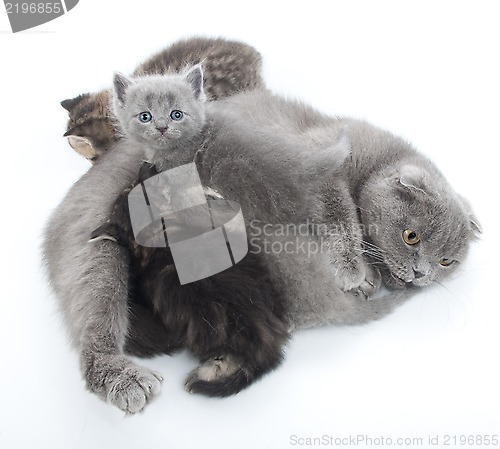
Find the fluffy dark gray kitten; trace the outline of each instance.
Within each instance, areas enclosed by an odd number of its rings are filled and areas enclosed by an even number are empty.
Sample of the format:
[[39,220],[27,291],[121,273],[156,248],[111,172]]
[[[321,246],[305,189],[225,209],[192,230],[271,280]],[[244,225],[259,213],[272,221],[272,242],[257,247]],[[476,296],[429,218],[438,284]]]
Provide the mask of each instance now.
[[[136,179],[140,164],[145,158],[160,171],[195,161],[204,186],[222,197],[240,202],[250,235],[259,223],[265,226],[254,245],[278,295],[286,299],[288,318],[293,326],[302,328],[320,324],[360,324],[382,317],[406,300],[417,286],[427,285],[448,276],[463,259],[478,230],[477,222],[465,201],[457,195],[434,166],[405,142],[364,122],[328,117],[300,103],[285,100],[265,92],[254,91],[203,106],[197,102],[200,74],[193,70],[186,78],[152,77],[141,79],[116,78],[117,114],[131,139],[112,149],[72,188],[54,214],[47,229],[45,252],[50,278],[57,294],[74,343],[81,355],[82,371],[91,390],[129,412],[141,410],[150,398],[159,392],[161,376],[131,362],[124,353],[128,340],[144,334],[153,341],[158,330],[147,310],[131,315],[129,308],[129,250],[108,239],[88,242],[89,232],[108,220],[116,200]],[[373,297],[380,285],[380,271],[387,286],[403,286],[405,291],[370,301],[361,300]],[[153,122],[153,116],[165,121],[174,110],[182,113],[186,132],[180,132],[176,123]],[[292,240],[296,251],[263,251],[264,237],[283,248]],[[283,226],[305,224],[307,233],[283,234]],[[311,254],[300,249],[312,242],[325,245],[326,250]],[[213,365],[206,376],[214,376]]]

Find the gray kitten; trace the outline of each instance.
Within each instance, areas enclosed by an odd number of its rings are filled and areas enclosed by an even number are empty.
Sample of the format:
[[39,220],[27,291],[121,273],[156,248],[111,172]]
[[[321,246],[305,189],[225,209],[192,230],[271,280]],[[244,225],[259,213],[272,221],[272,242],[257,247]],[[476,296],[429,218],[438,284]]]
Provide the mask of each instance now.
[[130,79],[120,74],[116,74],[114,80],[114,110],[128,143],[144,152],[145,160],[149,161],[153,160],[156,154],[168,150],[173,159],[184,152],[186,147],[198,146],[202,141],[206,119],[205,114],[205,95],[203,87],[203,72],[199,64],[184,74],[167,76],[153,75],[138,78],[138,80]]

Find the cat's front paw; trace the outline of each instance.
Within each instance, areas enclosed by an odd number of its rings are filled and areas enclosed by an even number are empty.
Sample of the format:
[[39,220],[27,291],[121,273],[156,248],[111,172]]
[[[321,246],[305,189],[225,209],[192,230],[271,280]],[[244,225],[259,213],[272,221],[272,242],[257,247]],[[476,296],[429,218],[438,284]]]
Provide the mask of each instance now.
[[380,288],[381,282],[381,276],[379,270],[367,264],[362,259],[360,260],[352,261],[348,264],[337,268],[336,275],[336,279],[339,286],[344,291],[364,299],[369,299]]
[[108,401],[127,413],[133,414],[142,411],[147,404],[152,398],[160,393],[161,389],[162,376],[157,372],[141,367],[134,365],[130,365],[122,372],[117,375],[115,379],[109,387],[107,396]]
[[368,271],[367,264],[352,259],[348,264],[342,264],[342,262],[337,262],[334,264],[335,268],[335,279],[340,288],[344,291],[350,291],[358,288],[365,281]]
[[364,300],[368,300],[372,298],[375,293],[379,290],[381,285],[382,279],[380,272],[377,268],[369,267],[366,275],[362,283],[358,287],[351,290],[348,292]]
[[114,355],[87,352],[83,354],[84,374],[88,388],[102,398],[129,414],[140,412],[161,390],[162,377],[159,373],[137,365],[131,361],[127,357]]
[[151,162],[143,161],[140,166],[139,169],[139,173],[138,177],[139,181],[144,181],[158,174],[158,172],[155,165],[150,163]]

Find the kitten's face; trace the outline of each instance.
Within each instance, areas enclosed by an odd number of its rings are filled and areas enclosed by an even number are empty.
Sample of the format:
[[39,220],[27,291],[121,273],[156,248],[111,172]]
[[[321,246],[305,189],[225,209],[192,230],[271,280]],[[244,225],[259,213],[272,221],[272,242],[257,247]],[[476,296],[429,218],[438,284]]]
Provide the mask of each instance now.
[[187,75],[153,76],[145,77],[132,80],[119,75],[115,76],[115,111],[124,132],[128,138],[142,145],[153,152],[166,151],[200,134],[205,122],[205,117],[202,86],[202,76],[200,67],[194,67]]
[[469,243],[476,238],[480,230],[477,220],[472,215],[465,201],[452,191],[444,181],[432,176],[423,169],[413,166],[404,166],[391,175],[381,174],[366,186],[361,195],[360,208],[363,223],[369,231],[368,239],[382,250],[375,258],[384,262],[382,270],[386,285],[401,288],[413,286],[425,286],[449,276],[464,259],[468,251]]

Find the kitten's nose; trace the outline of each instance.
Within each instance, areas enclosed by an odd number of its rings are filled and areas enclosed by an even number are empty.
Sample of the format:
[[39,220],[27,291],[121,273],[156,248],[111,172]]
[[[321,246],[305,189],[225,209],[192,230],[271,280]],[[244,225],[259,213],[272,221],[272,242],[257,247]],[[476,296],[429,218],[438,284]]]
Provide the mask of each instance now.
[[158,127],[156,128],[162,135],[166,132],[168,128],[166,127]]
[[419,279],[425,276],[426,276],[427,273],[423,273],[414,269],[413,270],[413,274],[414,272],[415,279]]

